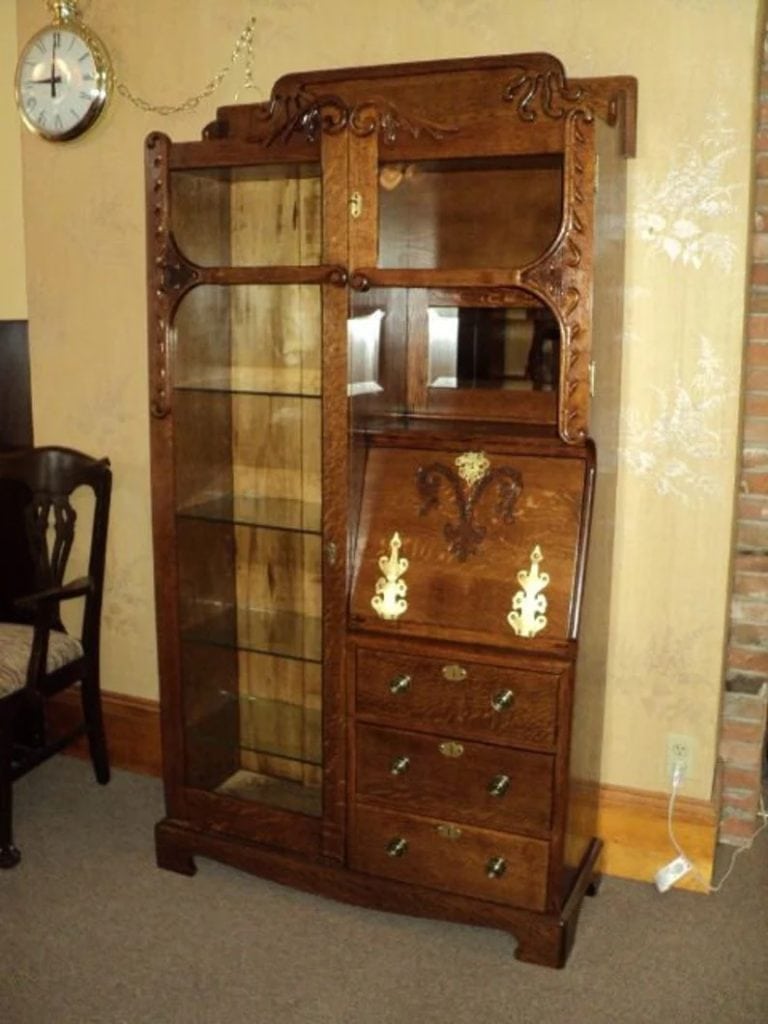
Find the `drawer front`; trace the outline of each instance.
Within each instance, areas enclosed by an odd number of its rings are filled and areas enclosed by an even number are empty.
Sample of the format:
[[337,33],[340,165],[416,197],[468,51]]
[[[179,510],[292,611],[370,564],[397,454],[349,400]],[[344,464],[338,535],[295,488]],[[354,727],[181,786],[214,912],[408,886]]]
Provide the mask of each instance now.
[[462,740],[449,736],[436,736],[360,724],[356,727],[356,795],[366,801],[384,802],[395,808],[422,815],[440,817],[492,829],[546,833],[550,829],[554,759],[551,755]]
[[359,647],[356,658],[356,714],[372,717],[394,725],[460,733],[482,739],[552,750],[556,741],[558,693],[566,668],[559,673],[512,669],[460,659],[455,662],[398,652],[381,651]]
[[354,808],[349,850],[350,866],[356,870],[434,889],[538,911],[545,910],[549,851],[548,844],[542,840],[493,832],[450,822],[413,816],[357,804]]

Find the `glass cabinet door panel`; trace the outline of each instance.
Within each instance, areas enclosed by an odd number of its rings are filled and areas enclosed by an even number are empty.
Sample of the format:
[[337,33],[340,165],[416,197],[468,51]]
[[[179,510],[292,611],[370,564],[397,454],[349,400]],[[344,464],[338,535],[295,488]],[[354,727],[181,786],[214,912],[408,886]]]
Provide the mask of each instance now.
[[176,509],[184,516],[316,532],[321,530],[321,412],[319,399],[280,395],[179,391],[175,399],[176,443]]
[[171,176],[171,227],[177,244],[187,259],[201,266],[263,266],[282,265],[303,266],[316,265],[321,261],[322,241],[321,200],[321,173],[319,164],[287,164],[248,168],[175,170]]
[[312,815],[321,814],[321,739],[320,706],[321,668],[316,664],[185,642],[182,652],[186,765],[186,778],[189,785]]
[[559,232],[563,201],[563,163],[561,154],[535,157],[462,158],[404,163],[381,163],[379,169],[379,266],[386,268],[495,268],[524,266],[544,254]]
[[313,395],[320,395],[322,310],[320,285],[268,285],[202,286],[188,291],[177,309],[174,321],[174,385],[178,388]]

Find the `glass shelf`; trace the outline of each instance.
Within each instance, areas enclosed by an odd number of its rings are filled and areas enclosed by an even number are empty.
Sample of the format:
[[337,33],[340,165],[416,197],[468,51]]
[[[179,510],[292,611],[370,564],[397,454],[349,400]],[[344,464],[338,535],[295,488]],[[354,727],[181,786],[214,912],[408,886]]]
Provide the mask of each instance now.
[[[280,700],[246,694],[238,694],[225,690],[219,690],[218,695],[225,704],[239,704],[241,749],[251,753],[286,759],[304,764],[320,766],[322,760],[321,713],[319,709]],[[198,735],[204,736],[204,730],[198,728]]]
[[322,794],[319,786],[312,786],[291,780],[276,778],[241,768],[216,788],[216,792],[250,802],[254,802],[319,818],[322,812]]
[[262,653],[319,663],[321,659],[322,620],[318,617],[313,617],[290,611],[251,609],[238,609],[235,620],[234,609],[228,609],[184,630],[183,639],[189,642]]
[[321,507],[319,502],[307,502],[296,499],[259,497],[239,495],[219,495],[198,503],[179,508],[176,514],[186,518],[259,526],[319,534],[321,530]]
[[225,371],[213,371],[180,377],[175,383],[174,390],[272,395],[308,398],[319,398],[321,391],[321,370],[297,367],[295,368],[247,368],[239,369],[233,368],[231,372]]

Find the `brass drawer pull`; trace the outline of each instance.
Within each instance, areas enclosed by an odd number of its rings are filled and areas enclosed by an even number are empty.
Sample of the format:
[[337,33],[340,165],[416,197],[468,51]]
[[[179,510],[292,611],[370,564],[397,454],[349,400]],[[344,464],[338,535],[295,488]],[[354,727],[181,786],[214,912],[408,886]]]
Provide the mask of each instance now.
[[440,742],[438,749],[443,756],[451,758],[457,758],[462,756],[464,752],[464,748],[462,744],[455,741],[446,741],[441,743]]
[[505,689],[494,694],[491,700],[491,704],[494,710],[498,712],[509,709],[513,705],[515,697],[514,691],[510,689]]
[[393,759],[390,769],[390,773],[394,775],[402,775],[408,770],[410,763],[410,758],[407,756],[398,756]]
[[441,670],[441,674],[446,681],[459,682],[465,680],[468,674],[466,669],[458,664],[454,663],[444,665]]
[[412,678],[410,675],[403,673],[394,677],[389,684],[389,689],[392,694],[400,694],[405,692],[410,689]]
[[406,839],[402,837],[394,837],[388,844],[386,848],[387,855],[394,858],[397,857],[402,857],[408,849],[408,843]]
[[493,778],[490,782],[487,789],[488,793],[494,797],[501,797],[506,794],[509,788],[511,780],[507,774],[501,773]]
[[502,877],[506,870],[506,860],[502,857],[497,856],[489,859],[486,864],[486,874],[488,878],[495,879]]

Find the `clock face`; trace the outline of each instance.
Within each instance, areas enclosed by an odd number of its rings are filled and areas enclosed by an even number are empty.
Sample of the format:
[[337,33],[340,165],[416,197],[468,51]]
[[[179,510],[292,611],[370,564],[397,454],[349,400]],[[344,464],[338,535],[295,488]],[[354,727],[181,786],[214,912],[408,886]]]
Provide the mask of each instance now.
[[103,108],[107,98],[111,77],[108,59],[96,38],[64,25],[47,27],[33,37],[21,52],[16,73],[16,100],[23,121],[30,130],[50,141],[62,141],[76,137],[93,123]]

